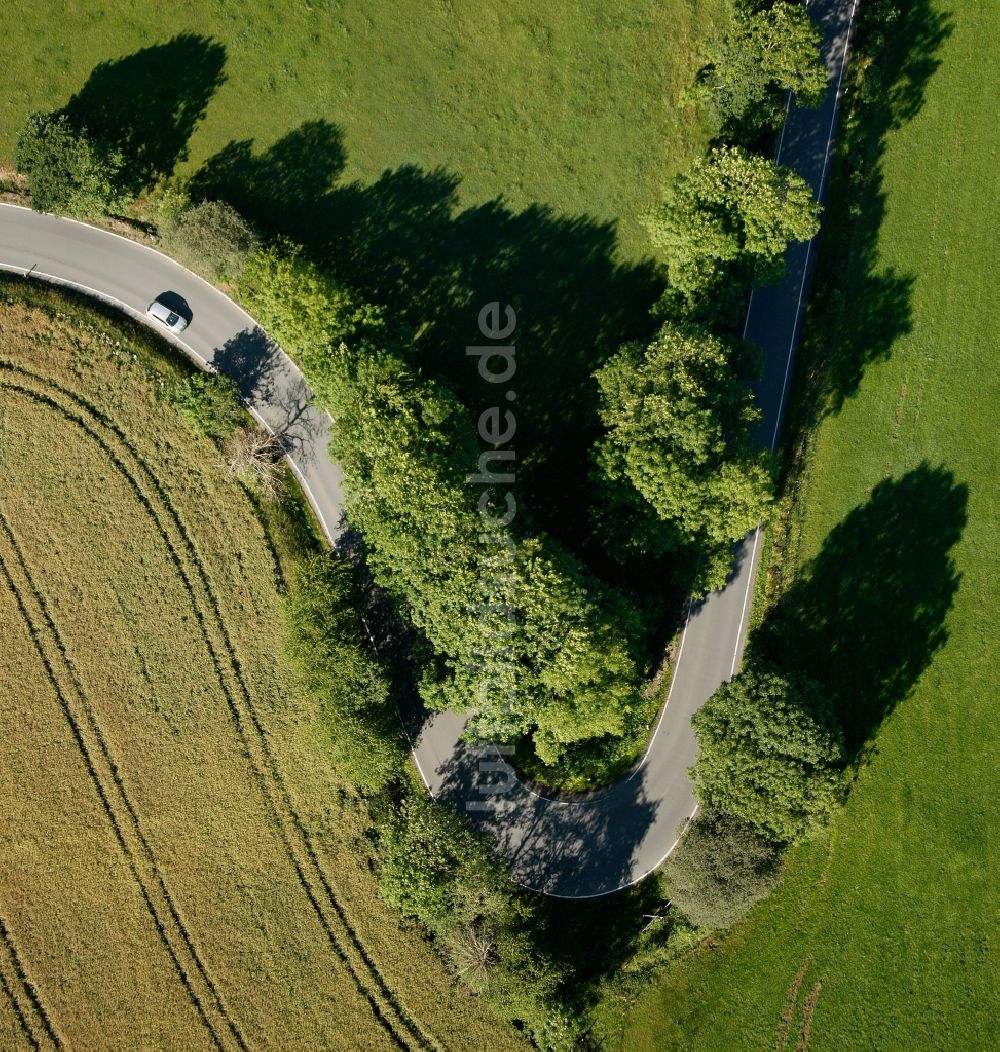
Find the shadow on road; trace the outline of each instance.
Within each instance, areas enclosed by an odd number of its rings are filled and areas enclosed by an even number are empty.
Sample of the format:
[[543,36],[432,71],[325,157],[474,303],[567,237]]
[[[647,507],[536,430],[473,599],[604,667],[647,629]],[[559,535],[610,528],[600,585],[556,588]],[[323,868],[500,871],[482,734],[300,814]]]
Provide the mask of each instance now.
[[[839,408],[857,389],[868,364],[889,357],[896,340],[911,330],[913,274],[880,264],[877,241],[887,206],[881,164],[891,133],[915,117],[923,103],[927,84],[941,62],[937,55],[952,30],[952,18],[927,0],[915,0],[900,7],[894,22],[879,22],[879,8],[861,4],[835,162],[824,228],[831,233],[824,240],[803,356],[803,373],[811,373],[802,411],[808,423]],[[859,86],[850,82],[859,70],[865,71]]]
[[946,469],[923,464],[897,479],[884,480],[875,487],[868,502],[853,511],[827,535],[821,551],[782,598],[758,635],[756,645],[781,667],[800,670],[823,685],[844,728],[849,752],[855,761],[862,758],[882,722],[905,697],[947,639],[946,617],[960,582],[951,553],[965,526],[968,489]]
[[204,118],[208,102],[224,81],[225,47],[207,37],[185,32],[164,43],[145,48],[127,57],[99,63],[81,89],[62,110],[76,127],[86,127],[93,135],[117,146],[126,158],[126,182],[135,194],[172,173],[177,163],[186,159],[189,141],[198,123]]
[[443,779],[438,796],[459,806],[467,816],[497,841],[499,854],[509,862],[513,879],[536,890],[561,896],[597,894],[622,886],[632,879],[639,848],[655,818],[659,804],[648,798],[642,777],[621,782],[612,794],[593,804],[579,803],[563,805],[528,792],[492,746],[469,746],[452,756],[439,772]]
[[251,141],[233,142],[208,161],[193,179],[196,196],[225,198],[265,229],[292,237],[351,286],[420,333],[412,348],[422,367],[449,381],[473,410],[496,403],[496,389],[481,380],[464,347],[483,342],[477,326],[479,309],[497,299],[515,307],[517,440],[523,508],[540,518],[542,526],[576,548],[586,533],[586,452],[597,429],[595,385],[590,374],[625,340],[649,333],[649,308],[661,289],[652,263],[624,264],[618,260],[615,224],[583,216],[562,216],[539,204],[515,213],[499,199],[467,208],[460,203],[460,177],[443,169],[425,170],[409,164],[386,172],[372,183],[339,183],[346,158],[341,130],[327,122],[313,121],[301,126],[263,152],[255,153]]
[[293,455],[301,466],[309,462],[316,448],[315,441],[322,432],[322,418],[316,413],[307,413],[312,403],[305,379],[294,373],[289,363],[277,347],[260,328],[248,328],[229,340],[212,357],[213,366],[234,381],[242,398],[258,406],[281,442],[286,453]]

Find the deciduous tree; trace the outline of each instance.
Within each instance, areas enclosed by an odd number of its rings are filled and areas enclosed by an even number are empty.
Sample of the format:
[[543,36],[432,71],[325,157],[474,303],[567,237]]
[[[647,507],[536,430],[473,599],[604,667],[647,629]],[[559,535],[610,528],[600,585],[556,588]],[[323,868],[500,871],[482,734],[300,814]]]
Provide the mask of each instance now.
[[317,396],[336,420],[330,449],[346,473],[349,518],[365,539],[369,566],[378,582],[404,606],[413,623],[425,633],[436,655],[424,668],[420,689],[429,706],[473,712],[473,729],[484,737],[507,738],[530,733],[544,762],[556,763],[567,743],[620,732],[633,707],[641,704],[639,674],[633,648],[639,635],[638,614],[624,598],[591,578],[577,560],[551,540],[528,531],[515,537],[510,526],[486,525],[476,508],[482,488],[469,485],[469,476],[483,471],[480,442],[467,411],[447,388],[420,375],[398,350],[401,337],[377,311],[360,303],[300,257],[270,251],[249,260],[240,282],[252,311],[301,364]]
[[779,882],[781,873],[781,850],[773,842],[759,834],[753,826],[739,818],[709,808],[702,811],[690,825],[664,867],[665,887],[673,903],[694,925],[725,930],[740,919]]
[[690,772],[699,803],[741,817],[765,835],[779,842],[795,842],[824,825],[839,796],[844,752],[843,737],[818,686],[800,676],[785,676],[769,666],[751,664],[716,692],[691,719],[700,752]]
[[780,125],[784,112],[785,92],[794,91],[798,105],[817,106],[823,100],[828,75],[820,54],[820,35],[803,4],[781,0],[765,7],[743,0],[736,8],[732,22],[710,46],[707,63],[699,75],[699,86],[714,113],[720,129],[726,137],[746,140]]
[[648,346],[626,345],[596,374],[602,397],[600,414],[608,433],[596,444],[595,456],[598,472],[607,482],[631,485],[653,509],[662,529],[657,539],[647,524],[648,546],[658,544],[665,550],[691,545],[703,551],[713,567],[705,584],[719,586],[728,566],[730,545],[762,521],[773,493],[770,454],[752,440],[750,428],[760,418],[747,383],[756,366],[756,353],[745,342],[727,342],[699,328],[665,324]]
[[662,205],[645,217],[652,242],[662,251],[669,284],[658,309],[665,316],[689,315],[712,321],[730,319],[741,304],[746,285],[772,283],[784,273],[783,255],[790,242],[808,240],[817,233],[819,208],[807,183],[792,170],[736,147],[717,147],[674,180]]
[[16,167],[27,177],[33,209],[85,219],[91,219],[122,211],[129,203],[130,195],[123,185],[124,160],[119,150],[90,137],[85,129],[75,128],[64,114],[33,113],[28,117],[18,137],[15,156]]

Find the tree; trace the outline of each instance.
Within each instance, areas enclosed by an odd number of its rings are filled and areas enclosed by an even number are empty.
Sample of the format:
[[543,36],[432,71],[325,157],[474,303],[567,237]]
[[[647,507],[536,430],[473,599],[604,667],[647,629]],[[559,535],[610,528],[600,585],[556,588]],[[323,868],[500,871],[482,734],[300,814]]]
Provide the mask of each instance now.
[[664,324],[648,346],[626,345],[595,374],[601,393],[600,416],[608,432],[595,446],[596,467],[603,480],[631,485],[654,510],[662,531],[657,543],[667,550],[694,545],[714,561],[706,584],[712,587],[722,584],[729,561],[729,546],[763,521],[773,490],[770,455],[751,438],[751,426],[760,419],[747,383],[756,366],[756,353],[743,341],[728,343],[700,328]]
[[732,24],[710,45],[707,65],[699,73],[699,86],[715,115],[720,130],[729,138],[747,140],[779,126],[783,117],[785,92],[794,91],[798,105],[817,106],[823,101],[828,75],[820,54],[820,35],[803,4],[779,0],[771,6],[760,9],[744,1],[737,6]]
[[177,210],[167,208],[160,223],[160,234],[164,250],[180,262],[207,273],[213,279],[233,281],[237,279],[244,263],[258,245],[257,237],[242,216],[228,204],[218,201],[206,201]]
[[197,435],[217,439],[225,438],[241,425],[246,417],[235,383],[231,380],[218,374],[199,372],[175,383],[168,391],[167,398],[179,415]]
[[844,739],[832,716],[830,707],[815,684],[800,676],[785,676],[770,666],[752,664],[717,691],[691,719],[700,752],[690,772],[699,803],[738,816],[753,825],[762,834],[780,842],[796,842],[823,826],[839,798],[844,757]]
[[777,281],[784,272],[783,255],[790,241],[805,241],[817,234],[819,209],[806,182],[790,169],[736,147],[718,147],[675,179],[662,205],[644,218],[652,241],[662,251],[669,285],[657,309],[662,315],[691,316],[711,320],[730,320],[741,304],[746,285]]
[[367,644],[357,609],[358,602],[350,564],[330,551],[308,557],[297,566],[285,603],[286,639],[285,651],[300,690],[318,702],[337,764],[351,783],[368,794],[381,790],[400,775],[406,764],[406,752],[401,739],[401,727],[386,677]]
[[284,471],[280,462],[285,450],[280,439],[259,427],[245,426],[236,429],[229,434],[224,445],[224,466],[230,476],[256,485],[267,500],[276,500],[284,491]]
[[634,644],[639,635],[639,615],[624,598],[593,579],[574,557],[548,538],[530,533],[514,536],[509,525],[486,525],[476,506],[483,487],[471,487],[469,477],[489,469],[469,414],[446,386],[422,377],[404,358],[405,333],[337,285],[299,255],[285,256],[288,247],[252,256],[241,278],[241,287],[255,315],[299,361],[317,397],[337,422],[330,449],[345,471],[349,519],[365,539],[370,569],[380,585],[403,605],[413,623],[424,632],[436,656],[424,667],[420,692],[429,706],[473,712],[473,729],[482,736],[507,740],[530,732],[543,762],[556,763],[569,742],[622,732],[629,715],[642,703]]
[[664,867],[665,888],[673,903],[693,925],[724,930],[738,921],[779,882],[781,874],[781,852],[779,847],[758,833],[753,826],[734,816],[708,808],[700,812],[690,825]]
[[15,155],[15,165],[27,178],[33,208],[39,211],[63,214],[83,219],[91,219],[121,211],[129,204],[130,196],[123,184],[124,161],[120,151],[88,136],[87,130],[73,127],[66,115],[33,113],[27,119],[18,136]]

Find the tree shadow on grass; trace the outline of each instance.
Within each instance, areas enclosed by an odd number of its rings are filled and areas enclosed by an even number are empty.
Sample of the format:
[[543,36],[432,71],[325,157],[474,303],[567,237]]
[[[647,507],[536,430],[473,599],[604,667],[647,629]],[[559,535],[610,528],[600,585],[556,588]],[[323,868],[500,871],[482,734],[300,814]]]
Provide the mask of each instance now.
[[313,257],[370,300],[383,305],[418,334],[413,346],[419,365],[452,384],[474,414],[497,403],[498,389],[482,380],[465,346],[484,343],[477,324],[480,308],[493,301],[510,304],[516,312],[516,376],[510,385],[516,392],[519,505],[573,549],[579,547],[585,534],[587,451],[598,426],[593,372],[623,341],[649,335],[649,308],[662,287],[652,263],[624,264],[618,260],[615,225],[585,216],[562,216],[539,204],[515,213],[500,199],[464,208],[459,201],[459,177],[442,169],[428,171],[411,165],[387,171],[372,183],[338,183],[345,161],[342,133],[335,126],[316,120],[300,127],[262,153],[254,154],[251,142],[233,142],[205,164],[192,183],[196,196],[227,199],[266,230],[287,235],[304,245]]
[[936,9],[929,0],[900,4],[897,17],[890,22],[880,21],[879,8],[861,4],[829,199],[823,227],[833,232],[824,242],[804,351],[808,390],[801,409],[807,425],[826,414],[837,412],[857,390],[868,364],[888,358],[897,339],[912,329],[912,292],[915,276],[879,262],[879,234],[886,212],[883,160],[890,133],[914,118],[923,105],[927,84],[940,64],[938,53],[952,31],[953,17]]
[[210,99],[224,80],[225,46],[203,35],[183,33],[165,43],[147,47],[125,58],[102,62],[93,70],[81,90],[71,98],[62,111],[76,127],[86,127],[91,134],[119,147],[126,161],[126,182],[135,194],[171,174],[178,162],[187,159],[188,143],[198,123],[203,119]]
[[863,758],[881,723],[907,694],[949,636],[945,621],[960,582],[951,553],[965,526],[968,489],[947,470],[924,463],[899,478],[880,481],[865,504],[855,509],[827,535],[821,550],[779,602],[755,640],[764,655],[785,668],[800,670],[823,685],[843,726],[850,757],[856,762]]

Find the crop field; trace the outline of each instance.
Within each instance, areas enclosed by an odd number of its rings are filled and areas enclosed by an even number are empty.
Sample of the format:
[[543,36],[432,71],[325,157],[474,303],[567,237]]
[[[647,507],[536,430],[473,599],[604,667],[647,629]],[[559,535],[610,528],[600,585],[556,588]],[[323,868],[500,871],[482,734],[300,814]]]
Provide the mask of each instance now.
[[[656,198],[666,177],[688,160],[701,135],[694,112],[676,105],[692,74],[699,42],[728,6],[725,0],[643,0],[610,8],[599,0],[569,5],[548,0],[485,4],[477,0],[388,0],[278,4],[260,0],[237,4],[190,0],[169,4],[124,0],[110,13],[99,5],[52,0],[14,0],[5,7],[5,32],[0,49],[6,84],[0,104],[0,159],[10,159],[17,130],[29,111],[59,107],[86,86],[105,114],[129,98],[126,116],[141,134],[152,122],[160,127],[159,160],[175,146],[179,172],[190,172],[232,144],[246,146],[248,165],[284,140],[289,149],[272,158],[282,168],[308,158],[309,169],[297,191],[316,194],[335,182],[368,181],[405,166],[427,174],[430,187],[445,170],[458,181],[463,206],[503,197],[516,212],[534,203],[605,222],[621,219],[622,246],[631,257],[649,253],[636,216]],[[318,132],[303,150],[286,137],[309,127]],[[185,131],[176,141],[171,123]]]
[[985,1049],[996,1045],[997,962],[997,662],[1000,493],[996,463],[1000,397],[996,313],[998,190],[993,100],[1000,90],[993,61],[1000,39],[996,9],[974,0],[907,4],[865,105],[851,98],[830,209],[819,293],[809,327],[805,361],[822,377],[821,403],[795,499],[787,548],[792,580],[777,589],[776,603],[810,614],[811,624],[796,640],[812,671],[832,691],[857,752],[857,780],[828,838],[793,852],[784,885],[727,936],[682,962],[624,1019],[607,1015],[612,1047],[726,1049]]
[[0,328],[0,674],[4,700],[0,721],[0,1046],[201,1047],[475,1048],[513,1046],[513,1036],[447,974],[433,951],[380,904],[366,860],[362,817],[329,761],[325,744],[336,730],[291,690],[280,659],[282,567],[245,491],[224,477],[213,444],[193,437],[155,389],[186,366],[158,353],[152,337],[51,291],[3,281]]

